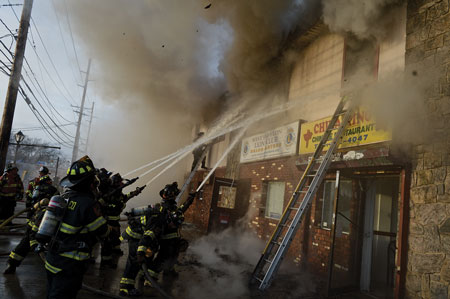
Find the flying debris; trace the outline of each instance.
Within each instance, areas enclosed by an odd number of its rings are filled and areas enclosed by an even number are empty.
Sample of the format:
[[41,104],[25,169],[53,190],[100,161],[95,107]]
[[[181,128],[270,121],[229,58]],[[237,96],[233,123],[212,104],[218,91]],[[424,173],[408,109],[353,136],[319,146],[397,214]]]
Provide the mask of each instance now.
[[211,3],[209,4],[208,5],[203,8],[205,9],[209,9],[210,8],[212,4]]

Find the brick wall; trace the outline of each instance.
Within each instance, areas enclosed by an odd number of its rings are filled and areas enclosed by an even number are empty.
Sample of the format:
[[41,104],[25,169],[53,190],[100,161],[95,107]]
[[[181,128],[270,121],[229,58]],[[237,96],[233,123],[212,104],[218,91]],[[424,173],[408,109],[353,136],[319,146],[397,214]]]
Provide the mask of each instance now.
[[[209,220],[210,216],[211,202],[212,198],[214,177],[223,177],[225,174],[225,168],[217,168],[214,175],[210,179],[210,183],[204,185],[201,200],[197,197],[194,201],[191,207],[186,211],[185,216],[185,221],[191,223],[195,224],[200,231],[206,234],[208,231]],[[203,180],[205,174],[205,170],[199,170],[195,175],[191,183],[190,190],[196,189]]]
[[438,76],[430,85],[424,99],[427,109],[427,120],[434,120],[432,127],[432,139],[422,144],[415,145],[413,160],[408,248],[408,259],[406,279],[406,298],[448,298],[450,281],[450,138],[449,134],[450,112],[450,17],[448,0],[408,0],[407,16],[406,69],[407,73],[417,70],[419,75],[430,71]]
[[[258,162],[248,163],[240,165],[240,178],[246,178],[251,179],[250,215],[253,215],[248,224],[260,238],[266,241],[270,238],[279,221],[265,217],[265,203],[266,195],[264,192],[263,183],[267,181],[280,181],[286,183],[285,189],[284,206],[285,208],[302,174],[295,165],[296,157],[291,157]],[[325,278],[328,272],[328,258],[330,253],[331,237],[330,230],[322,229],[314,224],[314,215],[316,215],[316,200],[313,200],[310,211],[308,212],[289,249],[287,258],[285,259],[298,265],[306,266],[310,272],[319,276]],[[348,258],[354,254],[354,250],[348,250],[353,239],[346,235],[339,237],[336,249],[339,255],[340,252],[340,262],[345,268],[350,268]],[[352,209],[352,214],[356,213],[356,209]]]

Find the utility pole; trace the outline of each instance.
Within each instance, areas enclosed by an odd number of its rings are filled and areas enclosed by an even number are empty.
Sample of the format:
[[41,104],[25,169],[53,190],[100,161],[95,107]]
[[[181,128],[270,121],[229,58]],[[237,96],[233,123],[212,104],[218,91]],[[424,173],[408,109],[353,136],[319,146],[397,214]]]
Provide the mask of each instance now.
[[13,63],[5,102],[0,131],[0,170],[3,170],[5,166],[7,153],[14,115],[18,91],[20,80],[27,38],[33,4],[33,0],[25,0],[23,7],[20,23]]
[[88,149],[88,145],[90,134],[92,122],[94,111],[94,106],[95,102],[93,102],[92,105],[90,118],[89,125],[88,133],[86,141],[85,151],[87,154]]
[[81,104],[78,121],[73,151],[71,163],[72,161],[72,163],[77,160],[78,156],[79,147],[80,131],[81,124],[84,108],[84,106],[89,78],[88,80],[91,64],[91,59],[89,59],[88,64],[88,66],[86,74],[84,87]]
[[[60,157],[58,156],[57,158],[56,165],[55,169],[54,180],[56,180],[58,173],[59,163]],[[58,181],[57,183],[59,183]]]

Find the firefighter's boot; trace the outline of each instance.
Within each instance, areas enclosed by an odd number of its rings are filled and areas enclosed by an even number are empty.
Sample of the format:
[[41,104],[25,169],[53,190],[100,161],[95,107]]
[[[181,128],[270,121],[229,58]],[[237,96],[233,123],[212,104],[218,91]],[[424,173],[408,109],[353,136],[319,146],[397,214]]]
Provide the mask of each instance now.
[[16,266],[9,263],[8,262],[8,267],[4,270],[3,274],[14,274],[16,271]]

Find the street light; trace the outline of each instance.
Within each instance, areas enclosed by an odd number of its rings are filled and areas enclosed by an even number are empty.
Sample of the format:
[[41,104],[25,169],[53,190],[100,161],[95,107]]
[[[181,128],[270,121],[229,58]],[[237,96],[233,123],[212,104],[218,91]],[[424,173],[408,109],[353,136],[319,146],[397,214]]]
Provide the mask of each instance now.
[[16,164],[16,160],[19,147],[21,142],[24,140],[25,136],[21,131],[19,131],[14,135],[16,143],[16,147],[14,159],[14,164]]

